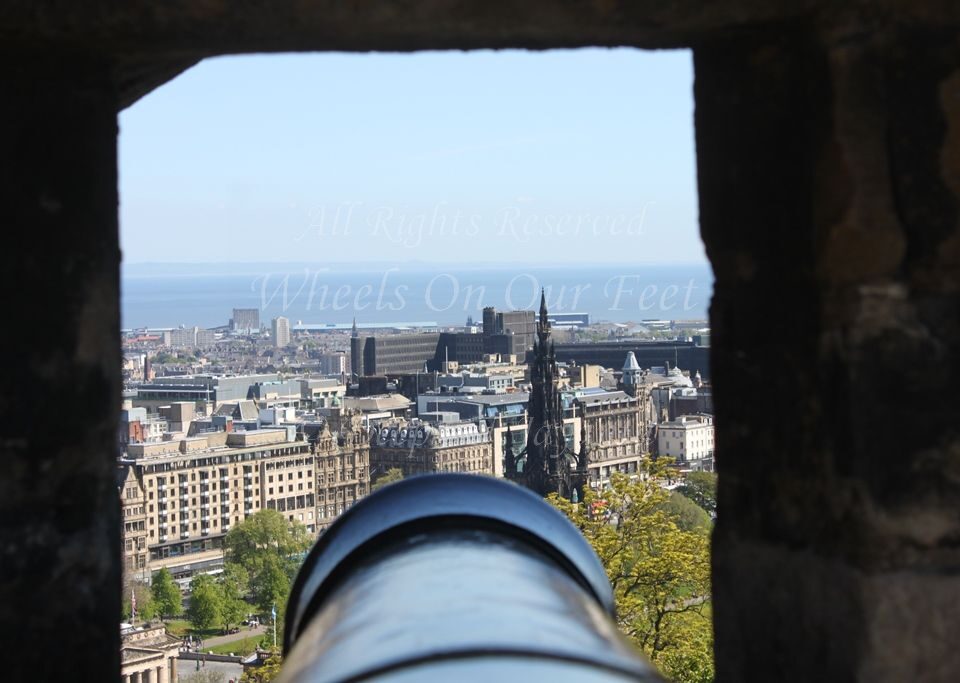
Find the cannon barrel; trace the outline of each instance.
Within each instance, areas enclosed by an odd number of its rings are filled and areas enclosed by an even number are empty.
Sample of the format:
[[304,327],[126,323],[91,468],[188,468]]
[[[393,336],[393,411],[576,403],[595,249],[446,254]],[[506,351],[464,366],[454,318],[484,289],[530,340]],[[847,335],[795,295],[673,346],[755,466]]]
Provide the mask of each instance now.
[[662,680],[619,633],[615,625],[613,595],[602,565],[585,539],[562,514],[526,489],[485,476],[445,474],[411,478],[377,491],[344,513],[318,540],[297,576],[288,605],[285,624],[283,682],[294,683],[361,681],[587,681]]

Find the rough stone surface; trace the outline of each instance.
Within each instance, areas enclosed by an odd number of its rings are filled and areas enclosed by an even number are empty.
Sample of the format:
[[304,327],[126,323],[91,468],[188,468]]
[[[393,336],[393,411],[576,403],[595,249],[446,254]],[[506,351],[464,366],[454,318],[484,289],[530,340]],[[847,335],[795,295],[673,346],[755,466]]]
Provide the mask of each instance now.
[[6,472],[0,483],[0,625],[15,653],[5,672],[11,680],[111,680],[118,672],[119,536],[112,466],[119,383],[115,112],[203,57],[238,52],[314,50],[397,50],[601,46],[694,47],[701,230],[717,277],[711,317],[721,512],[714,540],[714,590],[718,681],[953,681],[960,667],[953,641],[960,627],[960,331],[960,3],[950,0],[660,2],[656,0],[397,0],[384,2],[195,0],[67,3],[50,0],[0,0],[0,35],[6,55],[0,68],[0,191],[8,217],[0,271],[7,297],[5,370],[0,375],[0,452]]
[[119,505],[115,485],[116,427],[120,381],[116,142],[116,98],[107,65],[76,60],[73,64],[28,62],[8,56],[0,64],[0,203],[4,208],[4,243],[0,251],[0,275],[4,297],[3,369],[0,373],[0,578],[0,631],[10,655],[4,666],[4,679],[19,681],[112,680],[118,676],[120,595]]
[[[721,515],[714,538],[715,623],[718,681],[778,680],[947,681],[960,672],[960,658],[946,635],[959,629],[960,545],[960,396],[952,389],[960,379],[960,274],[958,268],[957,138],[960,54],[954,34],[905,29],[873,34],[801,31],[776,34],[761,32],[705,44],[695,49],[698,159],[702,233],[717,276],[711,313]],[[766,411],[741,397],[763,395]]]

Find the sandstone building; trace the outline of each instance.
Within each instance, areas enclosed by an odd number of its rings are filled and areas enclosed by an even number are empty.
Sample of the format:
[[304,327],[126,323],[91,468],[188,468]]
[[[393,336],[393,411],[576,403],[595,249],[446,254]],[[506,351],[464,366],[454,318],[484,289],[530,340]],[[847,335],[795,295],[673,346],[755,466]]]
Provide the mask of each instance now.
[[302,523],[310,533],[317,534],[340,512],[368,492],[369,475],[366,436],[359,428],[334,438],[324,426],[314,426],[312,437],[292,424],[275,428],[233,432],[214,432],[179,440],[129,444],[120,464],[120,492],[124,522],[122,543],[125,570],[140,580],[149,580],[152,573],[166,566],[178,579],[222,565],[224,537],[230,528],[262,509],[275,509],[291,521]]
[[407,476],[444,472],[454,472],[496,475],[491,434],[484,421],[466,422],[454,420],[455,414],[447,413],[451,421],[431,424],[418,420],[407,421],[397,420],[383,423],[371,432],[371,446],[370,451],[371,465],[379,476],[391,469],[398,468]]
[[141,628],[128,627],[121,630],[121,683],[177,683],[177,659],[179,655],[180,639],[167,635],[164,625],[148,626]]

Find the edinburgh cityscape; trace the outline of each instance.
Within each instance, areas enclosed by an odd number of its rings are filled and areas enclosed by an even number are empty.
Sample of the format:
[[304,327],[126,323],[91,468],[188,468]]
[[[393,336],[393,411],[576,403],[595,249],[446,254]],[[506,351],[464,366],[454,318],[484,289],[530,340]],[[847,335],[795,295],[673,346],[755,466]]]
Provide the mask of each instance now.
[[[448,55],[234,59],[200,65],[134,106],[121,119],[121,184],[127,191],[121,210],[123,389],[118,466],[124,525],[124,642],[151,654],[124,664],[131,677],[188,680],[199,673],[234,680],[265,680],[280,661],[273,628],[292,610],[291,586],[308,547],[352,507],[385,486],[429,474],[464,473],[512,482],[549,501],[578,525],[612,576],[658,583],[656,591],[624,590],[615,596],[632,643],[676,680],[712,680],[708,538],[716,506],[708,309],[713,280],[694,226],[690,54],[587,53]],[[387,122],[364,119],[375,102],[363,80],[371,79],[408,103]],[[559,70],[606,102],[602,114],[548,82]],[[619,518],[635,520],[619,542],[631,545],[632,562],[614,560],[607,532]],[[628,141],[618,148],[585,136],[584,121],[603,119]],[[180,123],[185,103],[224,123],[213,129]],[[622,73],[633,67],[644,73],[645,85],[633,94],[618,93]],[[262,140],[255,131],[258,119],[280,113],[287,124]],[[211,98],[207,83],[242,78],[248,86]],[[653,93],[672,110],[643,116],[644,93]],[[560,138],[583,162],[549,161]],[[459,65],[475,76],[433,91]],[[272,534],[277,550],[251,549],[251,539]],[[673,577],[652,566],[669,548]],[[277,79],[316,86],[308,92],[278,88]],[[633,495],[644,502],[616,509],[616,501]],[[654,150],[671,145],[669,163]]]

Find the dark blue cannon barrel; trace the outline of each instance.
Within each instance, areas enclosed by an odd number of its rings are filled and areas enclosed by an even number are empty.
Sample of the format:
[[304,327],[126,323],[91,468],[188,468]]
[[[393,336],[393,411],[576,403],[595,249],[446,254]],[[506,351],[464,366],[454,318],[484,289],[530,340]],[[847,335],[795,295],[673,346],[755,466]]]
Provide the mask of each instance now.
[[368,681],[408,682],[433,681],[656,681],[662,680],[615,628],[613,595],[602,565],[584,538],[562,514],[526,489],[485,476],[446,474],[412,478],[386,487],[349,509],[318,540],[297,576],[288,605],[285,626],[284,683]]

